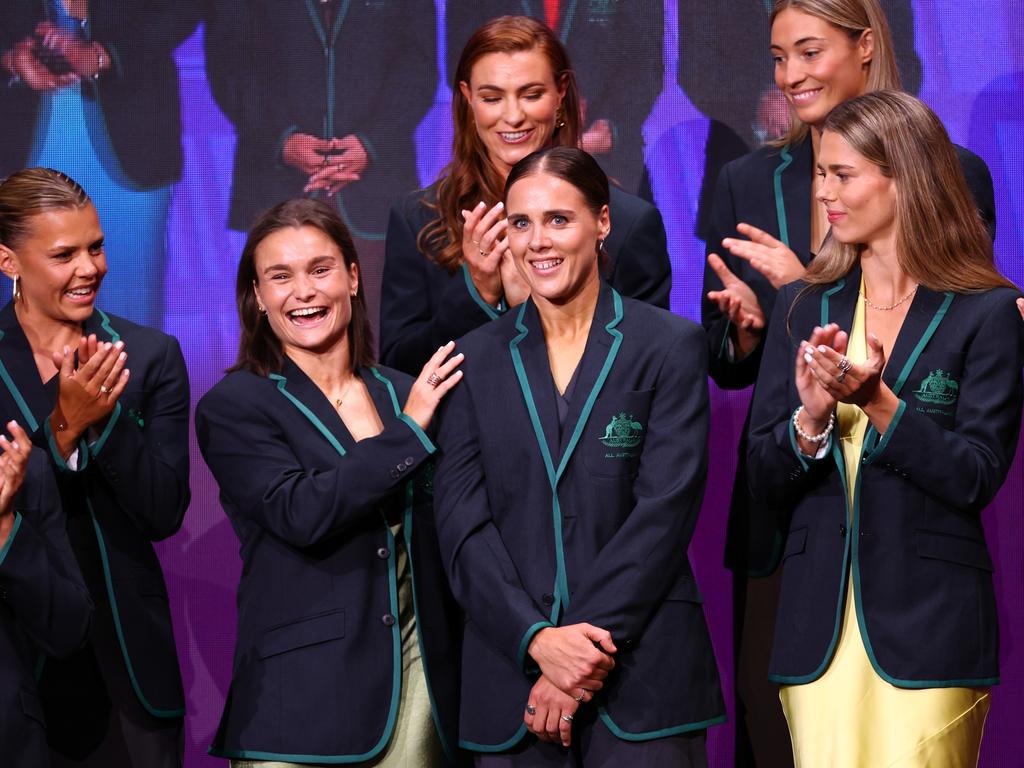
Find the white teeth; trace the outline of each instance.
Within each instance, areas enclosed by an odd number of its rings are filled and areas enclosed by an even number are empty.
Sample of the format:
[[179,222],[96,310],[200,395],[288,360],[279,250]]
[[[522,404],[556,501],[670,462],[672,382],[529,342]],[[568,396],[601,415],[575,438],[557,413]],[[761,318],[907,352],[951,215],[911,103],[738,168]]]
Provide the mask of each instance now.
[[811,99],[819,93],[821,89],[815,89],[813,90],[796,93],[791,94],[794,101],[805,101]]
[[288,313],[291,317],[302,317],[317,314],[323,311],[324,307],[312,307],[310,308],[306,308],[294,310]]
[[69,289],[66,293],[77,296],[83,296],[88,295],[93,292],[91,288],[82,288],[78,289]]
[[561,264],[564,259],[554,259],[550,260],[533,262],[532,266],[537,269],[545,270],[546,269],[550,269]]
[[500,134],[502,138],[508,141],[516,141],[521,139],[527,135],[528,131],[524,131],[510,132],[501,132]]

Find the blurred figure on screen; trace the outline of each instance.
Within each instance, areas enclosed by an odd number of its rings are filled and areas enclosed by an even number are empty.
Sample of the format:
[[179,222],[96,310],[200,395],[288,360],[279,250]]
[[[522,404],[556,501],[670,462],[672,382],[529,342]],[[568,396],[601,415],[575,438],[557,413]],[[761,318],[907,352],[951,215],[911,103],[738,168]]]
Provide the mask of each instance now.
[[520,14],[536,18],[549,26],[566,48],[573,63],[582,101],[583,120],[580,146],[597,159],[607,174],[625,190],[637,194],[644,168],[644,141],[642,127],[662,89],[663,0],[604,1],[530,0],[449,0],[446,13],[447,39],[447,71],[450,79],[455,73],[460,53],[474,31],[486,21],[507,14]]
[[403,0],[402,4],[378,0],[350,4],[345,0],[330,0],[283,3],[270,0],[213,0],[205,36],[208,77],[217,102],[236,129],[237,139],[228,226],[239,231],[247,231],[260,213],[279,202],[302,195],[320,198],[334,205],[356,240],[363,267],[363,278],[371,316],[376,319],[384,235],[390,203],[417,186],[414,131],[433,101],[436,84],[435,13],[432,0]]
[[96,207],[107,223],[107,253],[114,270],[104,285],[104,305],[137,322],[158,326],[162,318],[166,223],[172,184],[180,178],[182,166],[178,78],[171,52],[195,30],[200,14],[197,0],[155,0],[141,4],[115,0],[16,0],[4,4],[0,31],[0,178],[28,165],[56,168],[80,180],[89,188]]

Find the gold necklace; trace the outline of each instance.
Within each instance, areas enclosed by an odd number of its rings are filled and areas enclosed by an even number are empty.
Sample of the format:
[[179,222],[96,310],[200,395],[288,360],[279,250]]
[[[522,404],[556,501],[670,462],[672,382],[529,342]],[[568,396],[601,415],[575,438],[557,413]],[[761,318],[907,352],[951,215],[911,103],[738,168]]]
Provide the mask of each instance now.
[[919,286],[915,286],[912,290],[896,302],[890,305],[886,306],[877,305],[873,303],[868,299],[863,291],[860,292],[860,296],[868,307],[880,311],[890,311],[900,306],[915,294]]
[[336,398],[334,402],[336,409],[340,409],[342,407],[344,398],[347,396],[349,390],[357,377],[354,374],[350,379],[348,383],[343,390],[340,397]]

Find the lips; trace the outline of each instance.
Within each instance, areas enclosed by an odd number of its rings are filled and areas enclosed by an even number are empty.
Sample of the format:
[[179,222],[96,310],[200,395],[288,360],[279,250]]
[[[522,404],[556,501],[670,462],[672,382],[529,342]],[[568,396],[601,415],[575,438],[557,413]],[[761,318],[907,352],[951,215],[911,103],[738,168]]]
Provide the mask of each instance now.
[[64,295],[72,301],[78,303],[91,303],[95,298],[98,286],[94,284],[93,285],[77,286],[65,290]]
[[546,259],[529,262],[532,269],[543,274],[544,273],[551,272],[563,263],[564,259],[558,258],[550,258]]
[[832,224],[838,221],[845,216],[845,213],[837,211],[827,211],[827,215],[828,221]]
[[305,307],[293,310],[286,313],[289,319],[294,325],[303,326],[308,326],[317,324],[327,316],[328,312],[328,308],[323,306],[315,306],[313,307]]
[[502,141],[509,144],[519,144],[524,142],[533,134],[533,129],[510,132],[503,132],[499,131],[498,134]]
[[795,106],[799,106],[803,104],[809,103],[815,99],[820,93],[822,89],[820,88],[815,88],[798,91],[790,91],[789,95]]

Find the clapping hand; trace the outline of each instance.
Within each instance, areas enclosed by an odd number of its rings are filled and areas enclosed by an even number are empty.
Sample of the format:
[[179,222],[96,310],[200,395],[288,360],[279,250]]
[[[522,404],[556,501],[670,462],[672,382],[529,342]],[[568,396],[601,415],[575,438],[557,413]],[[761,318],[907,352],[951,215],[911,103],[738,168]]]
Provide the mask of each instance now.
[[503,203],[499,201],[489,209],[482,200],[474,209],[461,211],[464,222],[462,244],[463,257],[471,278],[483,300],[490,305],[496,305],[503,295],[502,276],[502,259],[508,248],[507,225]]
[[755,294],[748,284],[737,277],[717,254],[711,253],[708,257],[708,263],[724,286],[721,290],[708,292],[707,298],[718,306],[720,312],[727,317],[735,329],[734,341],[737,359],[745,358],[758,344],[765,326],[765,318],[764,313]]
[[747,261],[750,265],[767,279],[777,291],[781,286],[803,277],[806,269],[795,253],[782,242],[761,229],[745,223],[738,223],[737,231],[750,239],[724,238],[721,244],[732,254]]
[[11,437],[0,435],[0,493],[0,540],[6,539],[5,529],[9,530],[10,520],[13,516],[13,501],[23,482],[26,474],[28,459],[32,449],[32,443],[28,435],[13,419],[6,425]]

